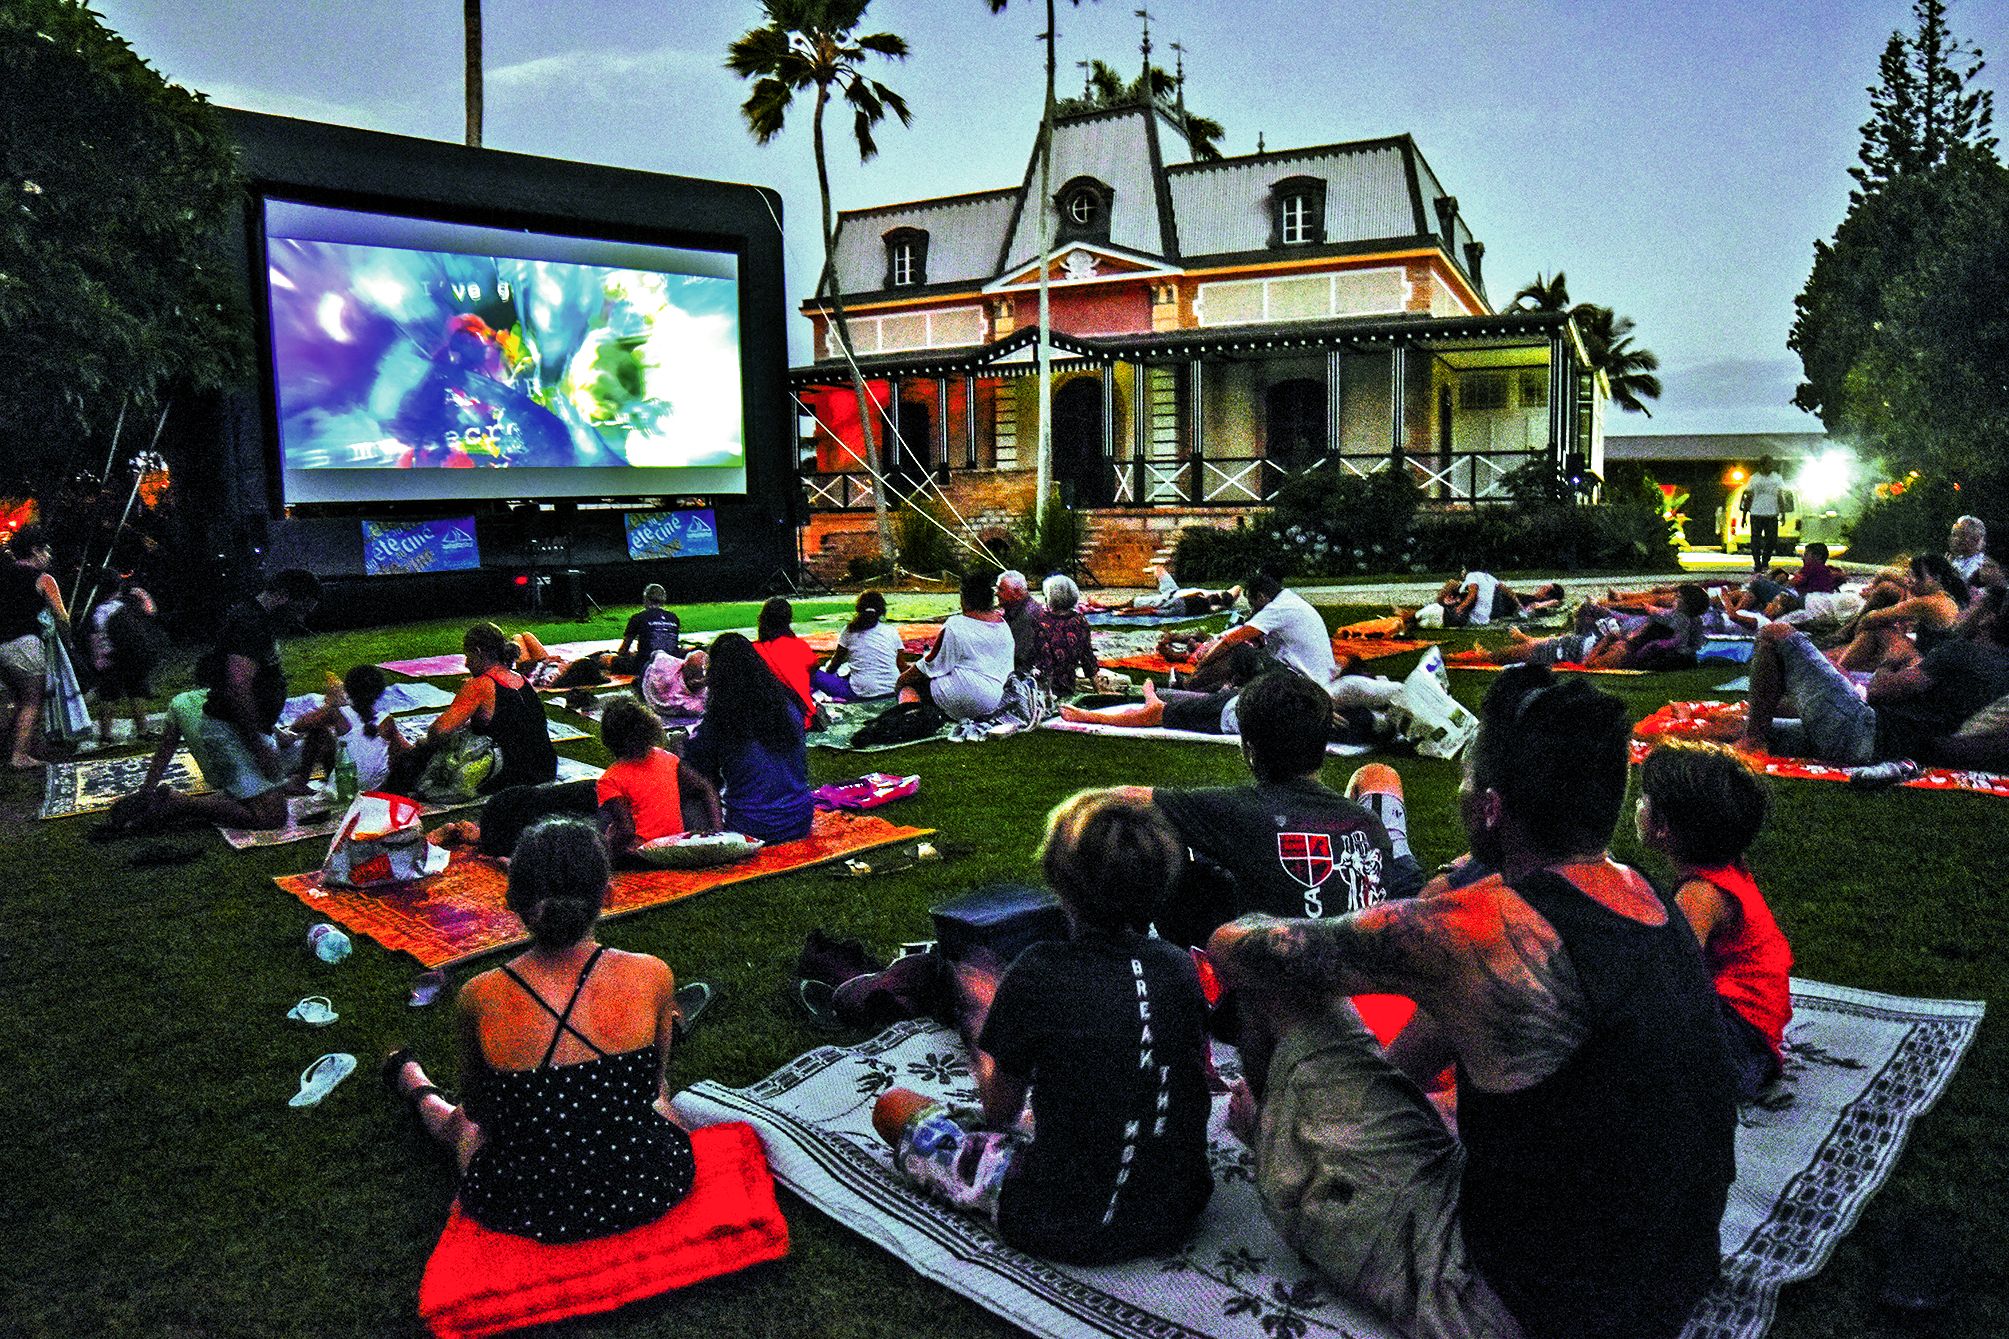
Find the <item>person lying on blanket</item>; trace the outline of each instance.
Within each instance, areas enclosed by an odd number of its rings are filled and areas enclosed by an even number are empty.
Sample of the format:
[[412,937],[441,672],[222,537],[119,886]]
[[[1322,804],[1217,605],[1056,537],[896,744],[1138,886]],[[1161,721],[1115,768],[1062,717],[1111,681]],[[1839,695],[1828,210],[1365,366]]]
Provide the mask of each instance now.
[[376,705],[389,686],[382,669],[373,664],[356,665],[339,681],[330,673],[322,706],[308,711],[293,721],[291,730],[304,738],[306,751],[305,772],[309,775],[323,765],[332,776],[339,752],[345,749],[356,770],[359,792],[379,790],[386,784],[394,758],[410,748],[393,716],[378,716]]
[[[858,595],[853,617],[838,634],[836,647],[825,664],[811,672],[812,688],[839,702],[889,698],[896,690],[900,671],[899,660],[904,644],[898,628],[885,622],[887,603],[883,592],[868,590]],[[839,673],[848,664],[849,676]]]
[[1641,615],[1614,614],[1603,606],[1588,603],[1578,611],[1578,631],[1536,640],[1518,629],[1509,629],[1509,643],[1493,652],[1493,664],[1524,663],[1538,665],[1579,664],[1590,668],[1641,669],[1692,667],[1702,640],[1701,618],[1708,606],[1708,595],[1699,585],[1685,584],[1677,590],[1677,606]]
[[[1161,936],[1175,944],[1198,945],[1221,925],[1250,912],[1312,917],[1338,915],[1380,903],[1384,898],[1413,896],[1425,878],[1407,843],[1399,777],[1384,765],[1361,768],[1343,796],[1320,780],[1333,708],[1329,696],[1301,675],[1279,672],[1261,676],[1241,694],[1238,713],[1243,755],[1254,782],[1209,789],[1125,788],[1124,796],[1156,807],[1171,823],[1190,854],[1177,886],[1160,905],[1154,922]],[[1380,813],[1372,812],[1354,797],[1370,790]]]
[[707,705],[703,717],[683,749],[684,760],[723,794],[725,828],[771,843],[795,840],[808,835],[816,807],[809,785],[801,700],[777,679],[744,635],[724,632],[712,644]]
[[1180,585],[1164,563],[1152,565],[1157,589],[1154,595],[1136,597],[1128,607],[1116,608],[1110,611],[1118,616],[1139,615],[1198,616],[1233,608],[1241,597],[1242,589],[1239,585],[1223,590]]
[[488,794],[516,785],[537,785],[555,780],[558,759],[548,734],[544,704],[528,680],[513,669],[516,648],[493,622],[470,626],[462,640],[469,676],[428,730],[424,739],[394,759],[387,784],[399,794],[409,794],[429,761],[461,730],[490,738],[501,752],[502,765],[493,771],[479,789]]
[[657,1219],[691,1190],[695,1172],[689,1137],[671,1111],[668,1066],[677,1023],[695,986],[679,992],[671,969],[657,957],[606,948],[592,934],[611,880],[607,853],[592,825],[576,818],[543,819],[523,833],[509,871],[507,903],[532,937],[532,947],[503,967],[474,976],[461,990],[455,1004],[464,1105],[443,1094],[408,1048],[395,1051],[384,1061],[383,1078],[392,1095],[456,1161],[461,1210],[482,1226],[552,1244],[605,1237]]
[[[1980,741],[1956,737],[1966,722],[2009,692],[2009,620],[1999,615],[2002,596],[1990,595],[1996,615],[1976,624],[1977,639],[1942,639],[1921,657],[1878,669],[1861,689],[1804,634],[1778,623],[1759,632],[1750,664],[1749,714],[1740,744],[1762,752],[1819,759],[1846,766],[1898,760],[1973,766]],[[1784,716],[1788,700],[1797,716]]]
[[[1501,674],[1483,701],[1459,804],[1474,856],[1494,873],[1453,892],[1390,901],[1343,917],[1316,920],[1245,917],[1214,933],[1207,954],[1237,1003],[1234,1033],[1247,1079],[1231,1098],[1230,1123],[1255,1152],[1257,1189],[1279,1233],[1339,1289],[1419,1339],[1567,1335],[1673,1339],[1719,1274],[1719,1228],[1734,1170],[1735,1099],[1716,998],[1688,923],[1639,872],[1613,860],[1607,848],[1627,792],[1629,716],[1621,700],[1533,666]],[[1346,997],[1363,993],[1404,993],[1420,1008],[1385,1054]],[[1456,1063],[1459,1135],[1450,1133],[1417,1084]]]
[[1942,642],[1955,637],[1972,598],[1967,584],[1941,554],[1924,554],[1913,557],[1899,573],[1878,578],[1865,597],[1865,608],[1834,655],[1837,665],[1844,670],[1873,670],[1910,664]]
[[1014,671],[1015,643],[997,608],[994,580],[981,570],[964,575],[960,589],[961,611],[946,621],[941,634],[927,654],[900,674],[898,694],[899,702],[927,701],[953,721],[987,718],[997,711],[1002,701],[1006,681]]
[[888,1089],[874,1104],[873,1126],[894,1150],[894,1167],[936,1200],[994,1223],[1005,1243],[1034,1256],[1075,1263],[1114,1263],[1168,1250],[1184,1238],[1210,1197],[1205,1002],[1191,955],[1147,934],[1152,909],[1171,886],[1184,859],[1178,837],[1150,805],[1110,791],[1085,791],[1062,803],[1050,814],[1041,854],[1045,875],[1069,920],[1070,938],[1028,947],[997,979],[974,971],[962,975],[963,1022],[982,1111],[956,1110],[907,1088]]
[[1655,746],[1643,764],[1636,826],[1643,846],[1669,860],[1676,879],[1676,901],[1702,947],[1728,1040],[1739,1102],[1750,1102],[1782,1073],[1784,1031],[1791,1018],[1791,951],[1746,862],[1746,852],[1763,827],[1771,804],[1765,781],[1736,753],[1720,744],[1669,739]]
[[633,854],[643,843],[685,832],[684,797],[696,797],[709,815],[699,831],[716,832],[725,823],[716,793],[700,773],[663,747],[663,728],[654,713],[628,697],[620,697],[609,703],[601,721],[601,739],[615,759],[597,780],[596,794],[599,820],[611,855],[617,860]]
[[1401,621],[1400,630],[1476,627],[1503,620],[1549,612],[1562,604],[1564,592],[1560,583],[1547,583],[1524,595],[1489,573],[1475,570],[1445,583],[1433,601],[1413,610],[1396,605],[1395,616]]

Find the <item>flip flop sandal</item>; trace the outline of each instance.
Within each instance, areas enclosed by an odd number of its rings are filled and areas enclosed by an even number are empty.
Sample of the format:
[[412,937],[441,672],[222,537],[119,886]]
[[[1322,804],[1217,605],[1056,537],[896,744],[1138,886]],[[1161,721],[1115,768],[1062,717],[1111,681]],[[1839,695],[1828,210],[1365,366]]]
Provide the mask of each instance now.
[[680,1012],[673,1025],[673,1040],[680,1042],[686,1038],[694,1028],[699,1017],[717,997],[718,992],[714,986],[704,982],[691,982],[677,989],[675,993]]
[[423,1008],[432,1005],[447,986],[447,979],[444,971],[433,969],[422,974],[415,982],[410,991],[408,999],[408,1006],[414,1008]]
[[811,978],[799,979],[785,992],[790,1003],[796,1011],[803,1015],[814,1030],[826,1033],[835,1033],[843,1030],[834,1008],[834,988],[825,982]]
[[300,1090],[288,1100],[289,1107],[302,1108],[315,1106],[356,1069],[358,1061],[352,1053],[328,1053],[317,1058],[302,1072]]
[[336,1021],[339,1016],[335,1011],[329,998],[324,996],[312,996],[301,999],[286,1015],[290,1019],[314,1027],[324,1027]]

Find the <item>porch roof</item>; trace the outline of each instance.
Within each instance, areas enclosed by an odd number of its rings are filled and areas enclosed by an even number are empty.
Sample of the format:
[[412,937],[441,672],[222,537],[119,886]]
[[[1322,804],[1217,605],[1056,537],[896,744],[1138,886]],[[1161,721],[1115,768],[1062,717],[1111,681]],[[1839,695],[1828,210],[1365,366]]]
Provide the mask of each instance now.
[[[1118,361],[1164,362],[1274,350],[1341,348],[1409,343],[1441,347],[1494,347],[1547,342],[1570,329],[1567,312],[1510,312],[1483,316],[1432,317],[1416,315],[1357,317],[1110,335],[1080,336],[1054,330],[1049,341],[1062,361],[1104,363]],[[867,377],[960,375],[969,372],[1024,370],[1013,362],[1029,363],[1038,328],[1029,325],[1002,339],[984,345],[864,355],[854,360]],[[790,384],[795,387],[834,385],[849,381],[849,364],[840,359],[828,359],[790,370]]]

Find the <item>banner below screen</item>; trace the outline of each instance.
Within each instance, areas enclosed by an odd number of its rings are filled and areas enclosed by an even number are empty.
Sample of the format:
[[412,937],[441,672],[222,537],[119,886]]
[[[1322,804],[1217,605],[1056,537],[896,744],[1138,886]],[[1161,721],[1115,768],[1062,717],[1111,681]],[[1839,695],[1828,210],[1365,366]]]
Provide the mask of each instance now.
[[717,556],[719,552],[715,518],[710,508],[645,513],[628,513],[625,518],[629,553],[632,560],[707,556]]
[[469,517],[398,524],[362,521],[365,573],[372,576],[472,570],[481,566],[473,516]]

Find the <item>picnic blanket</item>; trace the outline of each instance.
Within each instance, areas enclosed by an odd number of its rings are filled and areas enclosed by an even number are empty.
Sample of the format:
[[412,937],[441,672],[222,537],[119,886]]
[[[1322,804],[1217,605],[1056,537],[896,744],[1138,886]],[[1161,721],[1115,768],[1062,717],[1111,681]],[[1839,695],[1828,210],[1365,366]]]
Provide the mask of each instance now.
[[[138,791],[144,780],[153,754],[149,752],[113,757],[76,759],[51,763],[45,767],[44,796],[38,817],[48,819],[102,812],[123,796]],[[165,785],[191,795],[205,793],[209,789],[189,752],[179,749],[173,757],[164,776]]]
[[[236,850],[282,845],[313,838],[331,838],[334,834],[344,813],[326,797],[296,796],[288,799],[288,821],[285,827],[273,829],[251,829],[217,828],[227,843]],[[556,780],[562,782],[598,778],[604,768],[560,755]],[[486,796],[459,804],[422,806],[422,816],[435,816],[484,804]]]
[[[433,684],[421,682],[390,683],[376,701],[376,711],[381,716],[421,710],[443,708],[452,701],[454,695]],[[281,725],[289,725],[303,715],[322,706],[325,699],[324,694],[310,693],[288,697],[279,716]]]
[[[427,968],[447,966],[529,941],[521,924],[505,904],[508,871],[500,862],[461,850],[456,850],[446,871],[408,885],[362,891],[321,888],[319,871],[276,877],[274,882],[321,917],[368,936],[387,949],[408,952]],[[933,830],[896,825],[878,816],[831,811],[818,813],[806,839],[769,845],[748,861],[707,870],[621,870],[614,875],[604,918],[622,916],[723,886],[795,871],[870,849],[929,836]]]
[[[1363,662],[1373,661],[1425,650],[1434,643],[1426,640],[1379,636],[1335,634],[1332,643],[1335,657],[1343,663],[1348,658]],[[1104,658],[1100,662],[1107,668],[1165,674],[1175,670],[1186,671],[1192,668],[1191,662],[1169,662],[1154,651]]]
[[[1508,667],[1491,661],[1491,652],[1479,649],[1448,653],[1444,658],[1448,668],[1485,671],[1499,671]],[[1628,676],[1644,675],[1650,671],[1635,669],[1591,667],[1573,662],[1561,662],[1549,667],[1558,672]]]
[[[1042,728],[1054,730],[1111,737],[1225,744],[1239,746],[1241,737],[1237,734],[1223,734],[1186,731],[1161,727],[1125,727],[1099,723],[1067,721],[1056,717],[1042,722]],[[1360,756],[1374,751],[1370,745],[1335,742],[1327,742],[1326,753],[1332,756]]]
[[[988,1226],[926,1200],[895,1177],[869,1119],[878,1093],[896,1084],[974,1104],[975,1089],[959,1039],[929,1021],[904,1022],[855,1047],[819,1047],[744,1090],[704,1081],[673,1098],[678,1113],[694,1125],[746,1119],[760,1131],[775,1176],[812,1205],[934,1280],[1039,1336],[1219,1336],[1223,1339],[1401,1339],[1387,1323],[1346,1303],[1277,1236],[1259,1206],[1252,1154],[1225,1130],[1226,1097],[1217,1098],[1209,1137],[1216,1188],[1193,1236],[1175,1251],[1117,1266],[1075,1267],[1027,1256],[1002,1244]],[[1894,1166],[1912,1124],[1940,1096],[1972,1040],[1984,1011],[1981,1003],[1908,999],[1796,980],[1785,1076],[1757,1102],[1741,1111],[1736,1146],[1738,1177],[1720,1230],[1725,1272],[1686,1328],[1687,1339],[1758,1339],[1770,1324],[1780,1285],[1816,1274]],[[1233,1053],[1216,1047],[1216,1064],[1234,1073]]]
[[1707,635],[1697,655],[1698,662],[1714,661],[1730,663],[1748,663],[1754,653],[1755,639],[1748,636]]
[[1084,611],[1084,617],[1091,627],[1106,628],[1153,628],[1178,626],[1203,621],[1226,611],[1216,611],[1198,614],[1140,613],[1128,614],[1106,609]]
[[852,741],[859,731],[892,706],[891,700],[880,700],[850,703],[829,701],[822,704],[830,722],[825,729],[811,732],[806,736],[807,746],[859,752],[878,752],[947,739],[955,722],[945,722],[935,733],[911,740],[877,745],[855,746]]
[[[378,668],[416,678],[448,677],[462,675],[467,672],[464,656],[458,653],[378,663]],[[584,656],[619,649],[619,639],[609,639],[544,644],[549,657],[570,661]]]
[[[1655,739],[1663,737],[1697,737],[1720,738],[1725,721],[1744,719],[1749,704],[1709,700],[1668,704],[1645,717],[1634,728],[1631,749],[1634,762],[1642,761]],[[1942,791],[1960,791],[2009,799],[2009,774],[1944,767],[1929,767],[1918,777],[1902,784],[1907,788]],[[1850,781],[1850,769],[1816,760],[1786,757],[1740,748],[1741,755],[1768,776],[1843,782]]]
[[[925,654],[940,636],[943,630],[942,623],[902,623],[895,626],[902,639],[904,651],[913,654]],[[801,634],[801,639],[812,649],[826,655],[837,649],[838,631],[817,630]]]

